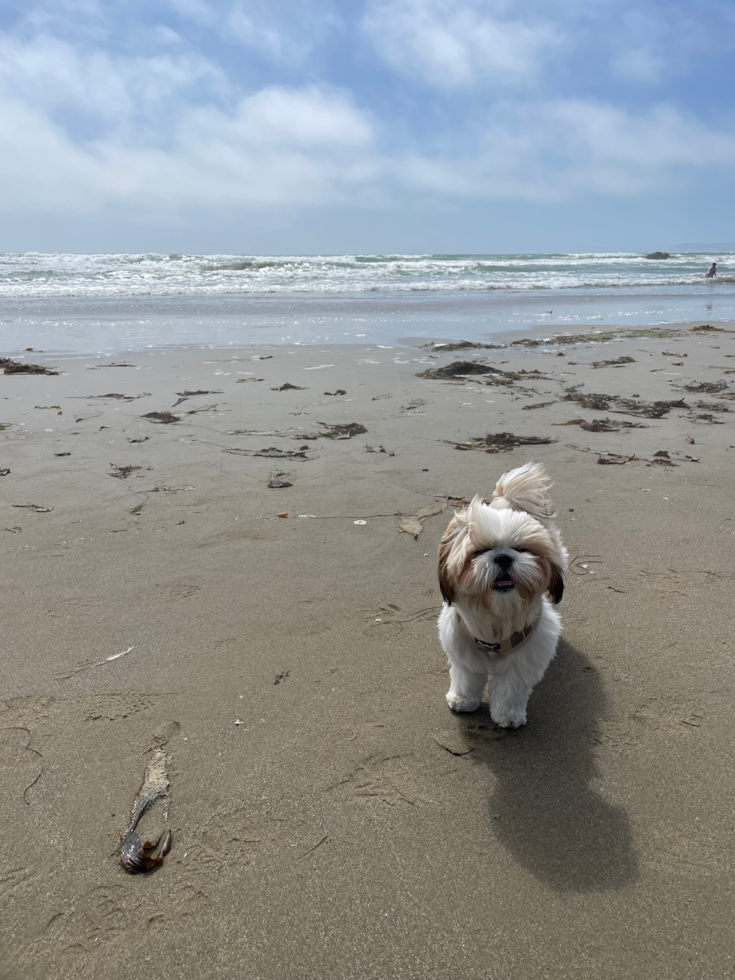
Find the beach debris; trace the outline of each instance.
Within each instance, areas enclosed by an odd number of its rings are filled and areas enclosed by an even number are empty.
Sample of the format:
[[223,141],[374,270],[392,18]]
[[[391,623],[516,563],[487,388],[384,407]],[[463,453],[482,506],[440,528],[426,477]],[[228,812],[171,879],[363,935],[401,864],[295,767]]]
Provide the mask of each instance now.
[[[429,404],[429,400],[417,398],[410,401],[408,405],[404,406],[401,406],[400,411],[403,414],[415,414],[417,409],[421,408]],[[426,413],[417,413],[421,415]]]
[[54,453],[55,456],[59,457],[72,456],[71,452],[67,451],[66,452]]
[[165,484],[158,484],[149,490],[141,491],[145,493],[155,493],[159,492],[174,493],[184,491],[194,491],[195,487],[191,485],[182,485],[171,487]]
[[273,391],[298,390],[308,390],[301,386],[294,385],[290,383],[285,383],[279,387],[269,389]]
[[375,396],[371,398],[372,401],[376,401],[388,399],[392,397],[392,395],[390,394],[382,394],[384,395]]
[[178,422],[184,418],[191,415],[207,412],[216,411],[217,405],[208,405],[188,411],[182,411],[174,413],[167,411],[147,413],[140,417],[157,424],[170,424]]
[[[633,398],[625,398],[621,396],[598,393],[585,393],[575,388],[567,388],[563,400],[576,402],[585,408],[600,411],[616,411],[641,417],[661,418],[674,408],[688,408],[683,399],[673,400],[659,400],[650,403]],[[610,408],[614,404],[618,409]]]
[[116,661],[130,653],[135,647],[131,646],[125,650],[111,655],[100,661],[82,665],[74,669],[71,673],[64,675],[56,675],[55,680],[64,680],[69,679],[80,672],[98,667]]
[[131,396],[121,393],[109,393],[97,395],[83,396],[70,396],[71,398],[89,400],[109,400],[107,399],[123,400],[129,402],[145,397],[150,397],[151,393],[145,393],[145,392],[135,396]]
[[26,787],[22,795],[23,800],[27,805],[31,805],[26,795],[33,786],[38,782],[42,775],[44,770],[43,761],[43,756],[41,752],[31,747],[31,743],[34,736],[30,729],[25,726],[5,726],[0,729],[0,731],[20,731],[25,733],[29,737],[26,743],[22,748],[24,750],[30,752],[38,757],[41,761],[41,769],[36,777]]
[[262,437],[271,437],[275,436],[284,438],[288,437],[299,438],[309,438],[316,439],[317,435],[303,436],[298,434],[299,430],[295,428],[290,428],[283,430],[247,430],[245,429],[231,430],[226,431],[228,435],[242,435]]
[[621,465],[633,461],[646,461],[635,455],[624,455],[608,452],[603,452],[586,447],[582,447],[575,444],[566,444],[567,447],[576,451],[592,454],[598,456],[598,463],[605,465]]
[[[154,842],[142,841],[136,829],[143,814],[157,799],[169,797],[169,781],[166,769],[166,753],[161,749],[155,749],[145,772],[143,783],[135,795],[131,811],[129,825],[120,838],[120,863],[125,870],[132,874],[148,870],[159,864],[170,850],[172,837],[170,828]],[[165,820],[168,815],[168,803],[162,812]]]
[[654,453],[654,457],[651,462],[657,465],[672,466],[676,465],[671,459],[668,451],[660,450]]
[[601,556],[597,555],[590,556],[580,555],[571,559],[568,564],[569,571],[573,574],[578,575],[583,575],[595,574],[587,567],[591,564],[599,564],[603,563]]
[[555,401],[546,401],[548,402],[536,403],[522,406],[522,410],[531,410],[544,408],[555,404]]
[[288,516],[288,512],[280,512],[275,515],[279,518],[287,518]]
[[474,751],[474,747],[467,747],[462,738],[456,731],[452,731],[433,736],[434,740],[439,747],[456,757],[464,757],[470,754]]
[[114,471],[108,474],[111,476],[120,479],[127,479],[133,472],[141,469],[141,465],[122,465],[111,463],[110,464]]
[[261,361],[274,358],[273,357],[273,355],[253,355],[251,359],[257,361]]
[[441,367],[431,368],[417,374],[418,378],[433,380],[444,380],[473,375],[483,375],[494,373],[501,375],[505,373],[499,369],[476,361],[456,361]]
[[709,324],[704,324],[706,325],[697,326],[689,328],[690,332],[728,332],[722,328],[713,326]]
[[726,405],[715,402],[706,402],[701,400],[696,402],[696,407],[702,409],[712,412],[729,412],[732,410]]
[[597,369],[608,366],[617,367],[621,367],[628,363],[635,363],[635,359],[626,355],[615,359],[595,361],[591,366],[595,369]]
[[179,397],[172,407],[175,407],[185,401],[192,397],[216,393],[218,394],[224,392],[221,390],[200,390],[192,391],[186,390],[183,392],[175,392]]
[[399,526],[399,532],[411,534],[414,538],[416,540],[423,530],[423,523],[415,516],[404,517]]
[[349,439],[357,435],[365,433],[369,430],[363,425],[355,422],[347,423],[336,423],[332,424],[323,422],[316,422],[328,431],[320,432],[319,436],[335,440],[345,439]]
[[247,377],[243,378],[236,379],[236,383],[255,382],[260,382],[264,381],[264,378]]
[[54,507],[48,507],[40,505],[32,504],[13,504],[12,506],[16,508],[23,509],[38,513],[47,513],[53,511]]
[[45,410],[56,409],[60,409],[61,406],[59,405],[43,406],[37,405],[33,407],[35,408],[33,409]]
[[9,468],[2,468],[4,469],[0,469],[0,476],[5,476],[10,474],[11,472]]
[[598,462],[599,464],[612,465],[622,465],[631,461],[640,460],[636,455],[626,456],[613,453],[603,453],[599,455]]
[[276,686],[283,682],[290,676],[290,672],[286,671],[276,675],[274,682],[274,686]]
[[292,451],[279,449],[272,446],[265,449],[255,450],[232,448],[223,449],[223,452],[234,454],[249,456],[305,461],[311,459],[303,450],[296,450]]
[[429,517],[442,513],[449,504],[449,498],[442,498],[417,510],[416,514],[403,516],[399,526],[399,533],[407,533],[412,535],[416,541],[423,529],[423,521]]
[[599,393],[585,393],[575,389],[568,388],[563,398],[564,401],[573,401],[578,403],[584,408],[601,411],[609,411],[611,403],[617,401],[617,396],[612,396]]
[[205,395],[216,393],[223,393],[223,390],[190,390],[186,389],[182,392],[175,392],[175,394],[183,398]]
[[172,414],[172,412],[164,411],[162,412],[151,412],[141,416],[151,422],[158,424],[170,424],[179,422],[183,416],[183,413]]
[[388,455],[392,457],[396,455],[394,451],[387,451],[382,445],[375,447],[367,445],[366,444],[365,448],[367,452],[372,453],[383,453]]
[[695,422],[703,422],[709,424],[725,424],[723,420],[715,418],[715,416],[710,413],[689,413],[688,415],[684,415],[679,417]]
[[[664,351],[661,352],[662,356],[684,358],[688,357],[688,353],[678,352],[674,352]],[[727,356],[729,355],[724,355]]]
[[32,363],[15,361],[9,358],[0,358],[0,365],[3,369],[3,373],[8,375],[13,374],[59,375],[60,372],[47,367]]
[[13,527],[3,527],[3,530],[7,531],[11,533],[21,533],[23,529],[19,526],[15,526]]
[[128,438],[128,442],[132,444],[135,444],[142,443],[148,440],[151,437],[145,436],[144,437],[131,439],[132,438]]
[[442,353],[473,349],[503,349],[507,346],[504,344],[487,344],[467,341],[445,342],[432,342],[428,344],[422,345],[422,349],[435,351]]
[[88,366],[88,369],[95,370],[101,368],[110,368],[119,367],[132,368],[137,366],[127,362],[108,362],[110,363],[101,364],[93,366]]
[[494,434],[489,433],[482,437],[471,437],[466,443],[457,443],[450,440],[441,440],[444,442],[453,445],[460,450],[479,450],[491,453],[498,453],[505,452],[517,447],[527,445],[548,445],[557,441],[550,437],[521,436],[508,432],[502,432]]
[[683,399],[673,400],[659,400],[652,402],[646,402],[618,397],[615,401],[618,408],[611,411],[640,417],[661,418],[675,408],[685,408],[689,407]]
[[724,381],[716,381],[714,382],[705,382],[688,384],[683,386],[685,390],[698,393],[715,394],[725,390],[728,388],[728,382]]
[[267,487],[273,489],[279,489],[292,487],[293,483],[290,480],[291,474],[281,471],[280,472],[271,472]]
[[611,420],[608,416],[604,419],[594,419],[590,423],[581,418],[572,419],[565,422],[557,423],[551,423],[552,426],[561,426],[578,425],[582,430],[593,432],[612,432],[632,428],[645,428],[649,427],[645,423],[637,422],[630,422],[622,420]]
[[324,396],[343,396],[348,393],[342,389],[338,389],[333,392],[324,392]]
[[354,525],[363,526],[367,525],[367,521],[358,519],[359,520],[354,520],[353,523]]

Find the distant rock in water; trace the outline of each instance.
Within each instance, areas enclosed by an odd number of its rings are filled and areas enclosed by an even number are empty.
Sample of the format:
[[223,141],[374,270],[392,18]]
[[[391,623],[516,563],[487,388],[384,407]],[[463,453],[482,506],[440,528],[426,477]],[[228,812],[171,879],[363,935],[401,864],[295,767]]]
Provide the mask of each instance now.
[[645,256],[646,259],[657,260],[662,260],[670,258],[670,253],[666,252],[659,251],[655,251]]

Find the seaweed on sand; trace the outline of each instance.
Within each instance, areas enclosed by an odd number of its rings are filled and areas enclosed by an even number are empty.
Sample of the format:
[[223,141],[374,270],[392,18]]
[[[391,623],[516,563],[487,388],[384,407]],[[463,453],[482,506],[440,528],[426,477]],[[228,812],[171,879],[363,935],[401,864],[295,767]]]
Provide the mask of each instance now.
[[0,358],[0,365],[3,369],[3,374],[29,374],[52,375],[58,375],[59,372],[48,367],[32,363],[15,361],[9,358]]

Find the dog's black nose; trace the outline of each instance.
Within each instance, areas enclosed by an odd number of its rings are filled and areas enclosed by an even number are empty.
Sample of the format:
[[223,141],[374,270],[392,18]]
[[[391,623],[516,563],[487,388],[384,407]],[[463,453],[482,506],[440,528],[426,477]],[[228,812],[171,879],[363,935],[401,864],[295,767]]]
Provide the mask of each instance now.
[[494,560],[497,565],[506,570],[513,564],[513,559],[510,555],[502,554],[501,555],[495,556]]

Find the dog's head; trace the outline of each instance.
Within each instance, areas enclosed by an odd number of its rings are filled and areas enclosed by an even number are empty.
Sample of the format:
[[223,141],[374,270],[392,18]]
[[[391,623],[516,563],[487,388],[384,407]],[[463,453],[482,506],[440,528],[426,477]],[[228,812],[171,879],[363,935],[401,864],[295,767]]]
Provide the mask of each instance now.
[[444,599],[450,603],[463,601],[476,605],[501,618],[520,612],[523,606],[530,606],[546,592],[555,604],[560,602],[563,594],[566,554],[557,532],[552,526],[522,510],[498,509],[476,496],[468,507],[454,516],[442,539],[439,550],[439,582]]

